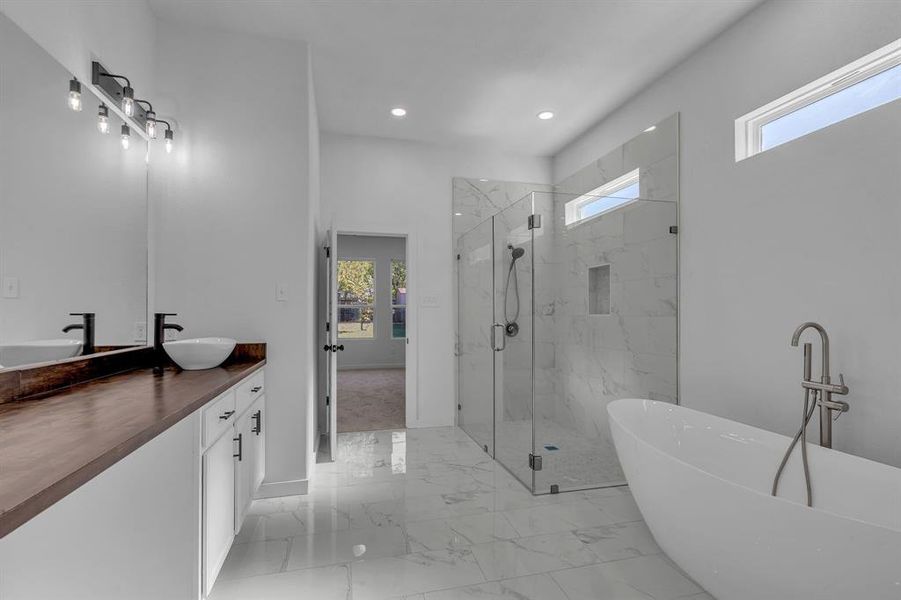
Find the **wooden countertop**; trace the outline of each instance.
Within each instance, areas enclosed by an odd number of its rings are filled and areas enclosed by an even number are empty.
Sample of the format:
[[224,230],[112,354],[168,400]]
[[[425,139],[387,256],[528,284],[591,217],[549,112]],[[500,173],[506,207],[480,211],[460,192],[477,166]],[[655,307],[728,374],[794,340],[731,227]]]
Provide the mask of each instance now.
[[265,359],[239,358],[218,368],[200,371],[183,371],[168,367],[162,375],[156,376],[147,367],[78,384],[42,398],[0,404],[0,539],[135,450],[263,366]]

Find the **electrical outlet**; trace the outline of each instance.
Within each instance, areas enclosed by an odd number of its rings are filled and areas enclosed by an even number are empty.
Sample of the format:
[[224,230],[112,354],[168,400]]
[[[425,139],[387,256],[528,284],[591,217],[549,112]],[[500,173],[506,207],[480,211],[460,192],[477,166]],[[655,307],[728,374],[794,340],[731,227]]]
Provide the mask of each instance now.
[[133,337],[135,342],[141,342],[146,343],[147,339],[147,331],[146,322],[135,322],[133,331],[134,335]]
[[178,331],[173,329],[164,329],[164,342],[172,341],[176,341],[178,338]]
[[420,306],[424,307],[435,308],[440,307],[440,300],[439,296],[426,294],[421,297]]
[[286,284],[279,282],[276,285],[276,301],[281,302],[286,302],[288,295]]
[[2,281],[3,293],[3,297],[11,299],[19,298],[19,279],[16,277],[4,277]]

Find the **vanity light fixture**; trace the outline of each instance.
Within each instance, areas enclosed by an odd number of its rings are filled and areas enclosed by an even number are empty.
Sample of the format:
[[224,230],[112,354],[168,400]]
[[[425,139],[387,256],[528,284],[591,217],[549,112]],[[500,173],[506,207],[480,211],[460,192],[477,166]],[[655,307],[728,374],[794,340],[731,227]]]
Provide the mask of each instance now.
[[72,78],[69,83],[68,105],[71,110],[78,112],[82,110],[81,85],[77,78]]
[[174,140],[174,133],[169,122],[161,119],[155,119],[156,122],[165,125],[166,129],[164,133],[165,145],[165,149],[167,153],[171,153],[173,148]]
[[150,102],[145,100],[138,99],[134,101],[142,106],[146,105],[146,109],[144,114],[145,118],[145,132],[150,139],[156,139],[157,135],[156,126],[157,122],[156,118],[156,114]]
[[537,114],[537,118],[541,120],[548,120],[553,119],[555,115],[554,112],[547,110],[543,111],[542,111]]
[[105,104],[101,104],[98,108],[98,112],[97,127],[99,132],[104,135],[109,133],[109,115],[108,108]]
[[130,130],[129,125],[123,124],[121,128],[121,145],[124,150],[128,150],[130,145]]
[[406,116],[407,112],[405,108],[399,107],[394,107],[396,108],[392,108],[390,112],[393,117],[400,118]]

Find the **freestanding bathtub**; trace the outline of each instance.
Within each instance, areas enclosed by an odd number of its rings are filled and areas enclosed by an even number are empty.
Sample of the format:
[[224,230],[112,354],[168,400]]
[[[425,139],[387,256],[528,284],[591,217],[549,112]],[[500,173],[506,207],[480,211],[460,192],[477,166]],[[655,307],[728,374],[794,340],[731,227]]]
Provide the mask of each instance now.
[[611,403],[608,410],[614,443],[635,500],[661,549],[718,600],[901,600],[901,469],[812,445],[808,448],[813,490],[813,508],[806,507],[802,472],[797,448],[783,475],[777,499],[770,495],[772,479],[791,438],[668,403],[625,398]]

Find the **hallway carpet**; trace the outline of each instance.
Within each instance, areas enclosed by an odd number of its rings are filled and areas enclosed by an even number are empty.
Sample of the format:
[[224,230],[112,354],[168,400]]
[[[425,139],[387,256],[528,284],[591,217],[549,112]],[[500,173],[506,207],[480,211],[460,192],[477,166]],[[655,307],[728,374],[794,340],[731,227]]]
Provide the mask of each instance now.
[[341,433],[405,428],[405,368],[393,368],[391,369],[339,370],[337,378],[337,431]]

